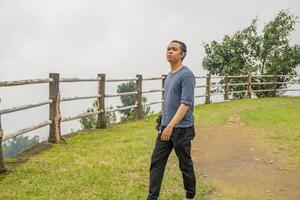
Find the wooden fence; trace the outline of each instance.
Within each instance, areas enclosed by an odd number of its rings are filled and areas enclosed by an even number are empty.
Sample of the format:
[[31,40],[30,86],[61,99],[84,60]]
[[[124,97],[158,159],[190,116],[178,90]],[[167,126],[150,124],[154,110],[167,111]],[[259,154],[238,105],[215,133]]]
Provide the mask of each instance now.
[[[48,79],[34,79],[11,81],[6,81],[0,82],[0,87],[9,87],[14,86],[45,83],[49,84],[49,99],[41,102],[13,107],[0,110],[0,172],[5,172],[2,153],[2,142],[31,131],[42,127],[49,126],[49,130],[48,143],[56,143],[62,140],[60,124],[63,122],[69,121],[92,115],[97,115],[96,127],[97,129],[106,128],[105,113],[135,108],[136,119],[143,119],[143,106],[163,103],[164,95],[164,86],[167,75],[163,75],[159,77],[142,78],[144,77],[138,74],[135,78],[127,79],[106,79],[105,74],[98,74],[97,78],[60,78],[59,73],[50,73]],[[196,79],[206,79],[206,85],[196,85],[195,88],[205,88],[205,93],[193,96],[196,98],[205,98],[205,103],[207,104],[211,103],[211,95],[223,94],[225,101],[230,99],[230,95],[238,93],[242,93],[246,94],[250,99],[255,92],[265,92],[269,91],[273,92],[273,96],[276,96],[277,91],[281,90],[288,91],[300,91],[300,89],[277,89],[277,84],[288,84],[288,82],[277,82],[277,77],[285,77],[285,75],[262,75],[258,76],[249,74],[240,76],[212,76],[209,74],[206,76],[196,76]],[[1,115],[11,113],[22,110],[38,107],[44,105],[49,105],[49,119],[29,127],[18,130],[12,133],[4,134],[1,124]],[[61,98],[60,93],[60,84],[66,82],[94,82],[98,83],[98,94],[89,96],[85,96],[65,97]],[[60,102],[77,100],[82,99],[97,99],[96,111],[83,113],[73,116],[62,117],[60,113]],[[136,85],[136,90],[132,92],[128,92],[112,94],[107,94],[105,91],[105,84],[109,82],[125,82],[127,81],[135,81]],[[134,105],[105,109],[105,98],[115,97],[123,95],[135,95],[136,101]],[[162,97],[160,101],[142,104],[142,94],[154,92],[161,92]],[[143,81],[152,81],[155,80],[161,80],[161,88],[144,91],[142,89],[142,85]],[[255,84],[266,85],[271,85],[271,89],[253,90],[251,86]],[[271,82],[251,82],[254,77],[259,78],[268,77],[273,79]],[[237,83],[230,83],[229,79],[235,79],[238,78],[247,78],[247,82]],[[234,91],[229,87],[234,86],[246,86],[247,90]],[[224,88],[221,93],[212,92],[212,86],[218,86]],[[218,84],[218,82],[213,82],[214,79],[223,80],[223,84]],[[299,80],[289,83],[292,84],[299,84]]]

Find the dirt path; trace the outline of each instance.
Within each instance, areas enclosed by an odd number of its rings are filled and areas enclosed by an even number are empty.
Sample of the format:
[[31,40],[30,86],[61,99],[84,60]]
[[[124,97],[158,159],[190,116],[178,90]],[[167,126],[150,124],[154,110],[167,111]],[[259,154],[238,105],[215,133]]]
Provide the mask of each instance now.
[[203,174],[202,178],[211,182],[216,188],[210,199],[222,200],[300,200],[300,172],[292,168],[289,164],[285,156],[277,153],[261,140],[259,134],[260,130],[249,127],[241,123],[238,116],[232,116],[226,124],[218,127],[201,127],[197,129],[197,133],[193,145],[193,157],[195,164],[195,168],[198,168]]

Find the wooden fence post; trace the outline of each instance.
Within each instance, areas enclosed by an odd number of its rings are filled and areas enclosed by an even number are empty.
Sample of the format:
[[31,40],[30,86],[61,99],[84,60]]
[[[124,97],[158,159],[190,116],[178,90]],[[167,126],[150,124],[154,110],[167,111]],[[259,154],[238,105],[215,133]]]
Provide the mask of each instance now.
[[[162,95],[162,99],[160,100],[164,100],[165,91],[164,90],[165,83],[167,76],[168,75],[164,74],[162,76],[162,90],[163,88]],[[164,103],[163,101],[162,106],[161,113],[163,111],[163,107]]]
[[59,74],[57,73],[50,73],[49,76],[52,80],[53,81],[49,83],[49,99],[50,99],[54,102],[49,105],[49,118],[52,122],[49,127],[49,135],[48,142],[53,143],[57,143],[62,139],[61,134],[61,130],[60,125],[61,121],[60,104],[60,100],[59,81]]
[[273,77],[273,97],[276,97],[277,83],[276,85],[277,79],[277,77],[276,72]]
[[97,115],[96,129],[100,129],[106,128],[107,125],[106,123],[105,100],[105,85],[106,75],[104,74],[98,74],[98,78],[102,78],[101,79],[98,83],[98,94],[101,95],[98,99],[97,97],[97,110],[101,112]]
[[224,81],[224,100],[228,100],[229,98],[229,92],[228,79],[228,75],[226,75]]
[[3,157],[2,146],[2,139],[4,134],[3,131],[1,124],[1,114],[0,116],[0,173],[4,173],[6,171],[4,165]]
[[137,103],[136,112],[136,119],[143,119],[143,113],[142,96],[142,75],[136,75],[137,80],[136,81],[136,93],[137,91],[136,98],[136,105]]
[[206,83],[206,97],[205,104],[210,104],[211,87],[211,74],[207,74]]
[[250,98],[252,97],[252,83],[251,79],[252,81],[251,72],[249,72],[248,75],[248,86],[247,91],[248,89],[247,93],[249,99]]

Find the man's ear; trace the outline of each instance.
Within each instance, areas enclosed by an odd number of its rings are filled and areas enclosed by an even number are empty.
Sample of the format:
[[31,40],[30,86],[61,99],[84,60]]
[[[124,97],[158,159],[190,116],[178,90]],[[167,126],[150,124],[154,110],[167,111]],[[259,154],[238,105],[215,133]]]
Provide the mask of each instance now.
[[185,57],[184,56],[184,52],[181,52],[181,58]]

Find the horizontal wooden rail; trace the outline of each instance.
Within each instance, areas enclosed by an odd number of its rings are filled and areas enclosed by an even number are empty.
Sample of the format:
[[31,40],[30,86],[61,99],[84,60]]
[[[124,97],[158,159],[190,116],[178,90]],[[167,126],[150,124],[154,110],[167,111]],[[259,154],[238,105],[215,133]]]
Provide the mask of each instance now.
[[228,86],[237,86],[248,85],[248,83],[238,83],[232,84],[228,83]]
[[142,91],[142,93],[148,93],[157,92],[161,92],[165,90],[163,89],[156,89],[154,90],[150,90]]
[[147,78],[143,78],[142,80],[144,81],[155,80],[161,80],[165,78],[163,77],[151,77]]
[[287,82],[274,82],[277,84],[285,84],[289,82]]
[[92,112],[87,112],[74,116],[69,117],[65,117],[61,119],[61,122],[64,122],[73,120],[88,116],[93,115],[99,114],[101,112],[99,111],[96,111]]
[[221,78],[221,79],[226,77],[224,76],[211,76],[211,78]]
[[300,89],[286,89],[286,91],[300,91]]
[[4,81],[0,82],[0,87],[19,86],[20,85],[37,84],[44,83],[49,83],[53,80],[49,78],[46,79],[30,79],[24,80],[8,81]]
[[277,84],[300,84],[300,80],[290,80],[292,81],[284,82],[274,82]]
[[283,91],[300,91],[300,89],[278,89],[276,90]]
[[229,78],[245,78],[249,76],[247,75],[239,75],[235,76],[226,76]]
[[0,110],[0,114],[5,114],[14,112],[18,111],[32,108],[41,106],[53,103],[53,101],[49,99],[49,100],[33,104],[24,105],[16,107],[13,107],[5,109]]
[[136,92],[124,92],[124,93],[110,94],[105,94],[105,97],[115,97],[119,96],[134,95],[138,93]]
[[101,78],[62,78],[61,77],[60,82],[88,82],[101,81]]
[[73,97],[63,98],[62,97],[61,102],[75,100],[86,99],[95,98],[99,98],[102,96],[100,95],[95,95],[91,96],[82,96],[76,97],[78,96]]
[[274,91],[274,89],[265,89],[263,90],[252,90],[252,92],[261,92],[270,91]]
[[206,79],[208,77],[206,76],[195,76],[196,79]]
[[208,86],[204,85],[196,85],[195,88],[206,88]]
[[274,77],[274,75],[251,75],[251,77]]
[[198,96],[194,96],[194,98],[198,98],[205,97],[208,95],[196,95]]
[[112,112],[116,111],[125,110],[132,108],[136,108],[138,106],[136,105],[132,105],[130,106],[120,107],[112,109],[106,110],[106,112]]
[[15,132],[9,134],[5,134],[2,140],[4,141],[15,137],[22,134],[38,129],[48,125],[52,124],[52,121],[50,120],[46,120],[48,121],[45,121],[41,123],[37,124],[27,128],[21,129]]
[[253,82],[250,84],[255,85],[261,85],[274,84],[274,82]]
[[154,102],[143,104],[143,106],[151,105],[156,104],[163,103],[163,100],[155,102]]
[[127,79],[106,79],[105,82],[118,82],[131,81],[135,81],[138,79],[136,78],[130,78],[132,79],[129,78]]
[[239,93],[244,93],[249,91],[247,90],[242,90],[240,91],[229,91],[230,94]]

